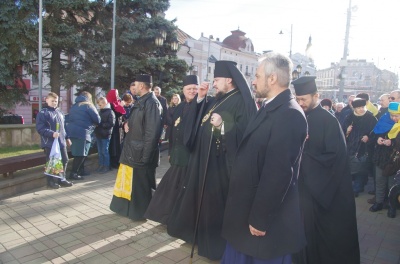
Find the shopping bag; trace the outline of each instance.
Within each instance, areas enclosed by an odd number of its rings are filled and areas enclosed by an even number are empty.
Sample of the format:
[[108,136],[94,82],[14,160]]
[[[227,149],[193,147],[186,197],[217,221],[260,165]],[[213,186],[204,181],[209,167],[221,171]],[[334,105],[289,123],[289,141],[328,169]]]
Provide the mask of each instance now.
[[368,173],[368,169],[370,166],[370,165],[367,153],[366,153],[362,156],[358,156],[358,154],[350,156],[349,158],[350,160],[350,171],[353,176],[353,174],[364,173]]
[[59,178],[63,180],[65,180],[65,174],[63,165],[62,160],[59,143],[57,138],[55,139],[54,139],[49,157],[49,160],[46,162],[44,174],[48,176]]
[[124,164],[120,164],[118,171],[113,193],[116,197],[118,197],[126,199],[130,201],[131,199],[132,186],[132,182],[133,168],[129,166]]

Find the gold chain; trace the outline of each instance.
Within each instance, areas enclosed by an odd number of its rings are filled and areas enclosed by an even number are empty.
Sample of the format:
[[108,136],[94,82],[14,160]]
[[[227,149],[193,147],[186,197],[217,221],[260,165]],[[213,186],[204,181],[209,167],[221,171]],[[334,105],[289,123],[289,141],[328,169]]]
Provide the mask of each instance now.
[[201,126],[209,119],[212,112],[223,103],[230,97],[235,94],[238,93],[238,90],[234,92],[228,96],[221,102],[220,103],[213,106],[212,109],[210,109],[208,113],[203,117],[202,121]]

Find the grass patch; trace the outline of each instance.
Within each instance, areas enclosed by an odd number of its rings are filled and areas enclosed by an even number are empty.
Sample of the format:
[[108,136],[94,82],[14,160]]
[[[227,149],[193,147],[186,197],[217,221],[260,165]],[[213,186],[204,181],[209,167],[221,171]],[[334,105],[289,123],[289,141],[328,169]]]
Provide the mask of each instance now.
[[40,147],[39,145],[34,145],[30,146],[12,147],[4,147],[0,148],[0,159],[3,158],[11,157],[34,153],[41,152],[43,151]]

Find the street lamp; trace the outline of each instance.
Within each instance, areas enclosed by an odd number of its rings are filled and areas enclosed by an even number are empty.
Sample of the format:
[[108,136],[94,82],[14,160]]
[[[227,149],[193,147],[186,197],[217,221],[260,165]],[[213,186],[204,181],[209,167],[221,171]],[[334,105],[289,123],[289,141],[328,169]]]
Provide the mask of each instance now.
[[299,78],[299,72],[298,74],[297,70],[293,70],[292,73],[292,79],[295,80]]
[[[289,58],[291,58],[292,54],[292,44],[293,28],[293,24],[291,24],[290,37],[290,47]],[[282,34],[280,35],[284,34],[282,30],[281,30],[279,34]]]
[[206,81],[209,81],[209,66],[210,52],[210,48],[211,40],[213,40],[213,35],[210,35],[209,38],[208,48],[207,63],[206,70],[207,74],[206,77]]
[[158,33],[155,39],[155,45],[158,47],[162,47],[164,42],[164,39],[162,34],[160,33]]
[[[166,54],[165,48],[169,48],[172,52],[176,52],[178,50],[179,46],[179,42],[175,36],[171,38],[170,42],[169,43],[165,42],[167,36],[167,32],[165,27],[162,26],[156,36],[154,40],[154,42],[157,48],[158,48],[156,53],[155,53],[157,57],[163,57],[169,53]],[[162,72],[160,69],[159,76],[159,81],[161,85],[162,79]]]
[[[301,74],[302,70],[302,66],[300,64],[298,65],[297,66],[295,70],[293,70],[292,75],[292,79],[295,80],[299,78]],[[308,71],[307,72],[308,74]]]
[[296,69],[298,72],[300,77],[302,71],[302,67],[299,63],[299,65],[297,65]]
[[171,50],[173,51],[177,51],[179,47],[179,42],[175,36],[171,41],[170,46]]

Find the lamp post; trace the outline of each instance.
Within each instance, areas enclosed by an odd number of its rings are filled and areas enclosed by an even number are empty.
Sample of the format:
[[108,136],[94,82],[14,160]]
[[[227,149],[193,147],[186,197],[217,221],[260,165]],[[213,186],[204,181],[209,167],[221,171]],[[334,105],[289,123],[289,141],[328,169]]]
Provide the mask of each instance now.
[[[293,57],[292,56],[292,44],[293,28],[293,24],[291,24],[290,37],[290,45],[289,58]],[[281,30],[279,34],[282,34],[280,35],[284,34],[282,30]]]
[[293,70],[292,75],[292,79],[294,80],[298,79],[301,75],[302,70],[302,66],[300,64],[298,65],[297,66],[295,70]]
[[[172,38],[169,43],[164,43],[165,39],[166,41],[167,33],[165,27],[161,27],[159,32],[154,40],[155,44],[158,49],[156,53],[157,57],[163,57],[169,54],[167,52],[166,54],[165,46],[167,46],[172,52],[176,52],[178,50],[179,46],[179,42],[176,37]],[[162,79],[162,71],[160,71],[159,76],[159,82],[161,85]]]
[[349,0],[349,6],[347,10],[347,19],[345,37],[345,41],[343,53],[343,56],[341,60],[341,67],[340,76],[341,76],[339,84],[339,101],[340,103],[343,99],[345,82],[346,71],[347,61],[348,50],[349,36],[350,26],[352,11],[351,0]]
[[209,36],[208,47],[207,63],[206,70],[207,74],[206,75],[206,81],[209,81],[209,66],[210,52],[210,48],[211,40],[213,40],[213,35],[211,35]]
[[40,0],[39,3],[39,35],[38,54],[38,83],[39,103],[39,111],[41,111],[42,107],[42,60],[42,46],[43,26],[43,18],[42,20],[43,5],[42,0]]
[[115,81],[115,45],[116,47],[115,39],[115,35],[116,17],[116,1],[118,0],[113,0],[113,22],[112,29],[113,27],[112,40],[112,47],[111,66],[111,85],[110,89],[114,89]]

